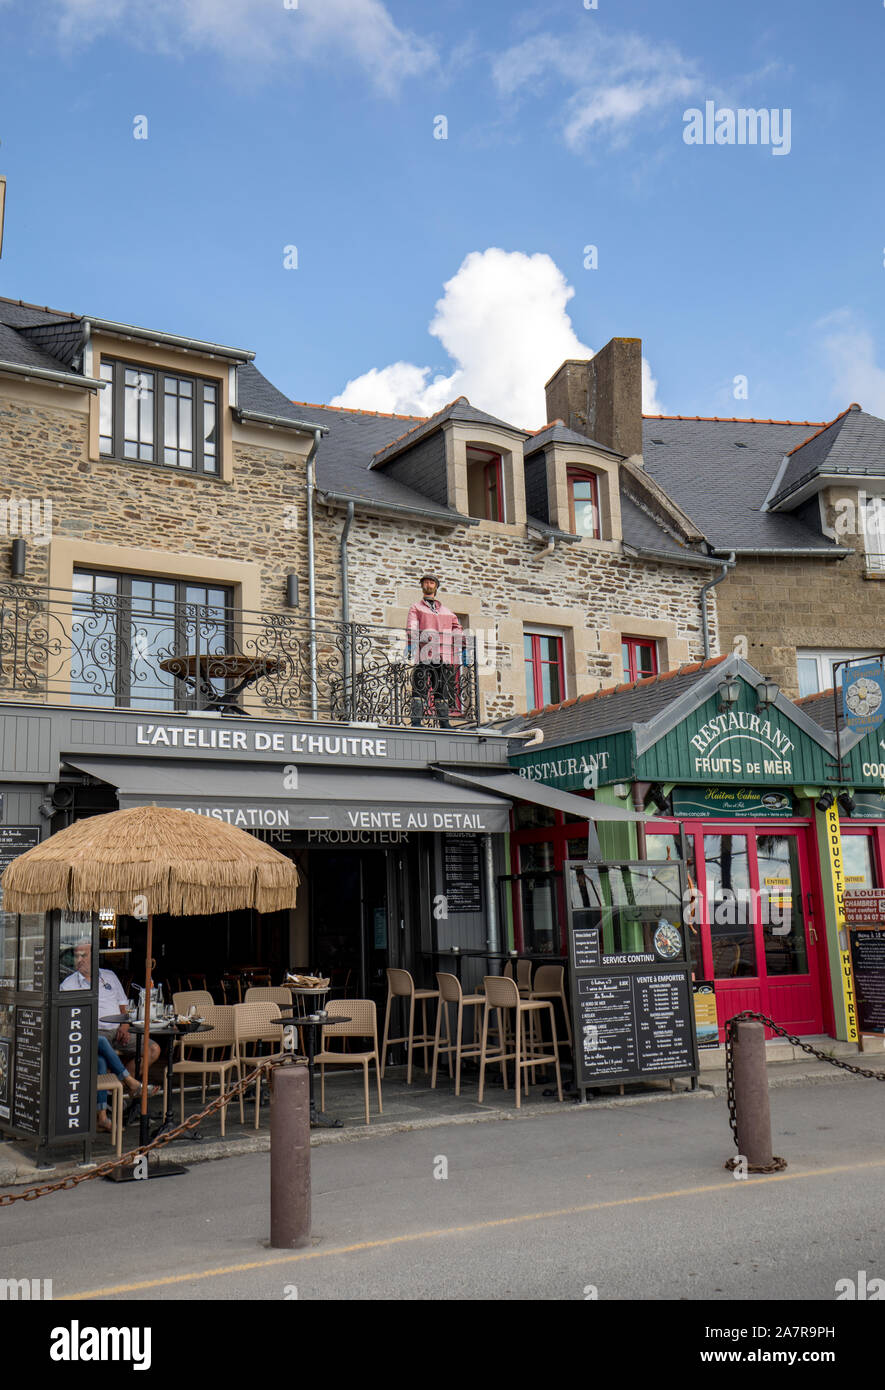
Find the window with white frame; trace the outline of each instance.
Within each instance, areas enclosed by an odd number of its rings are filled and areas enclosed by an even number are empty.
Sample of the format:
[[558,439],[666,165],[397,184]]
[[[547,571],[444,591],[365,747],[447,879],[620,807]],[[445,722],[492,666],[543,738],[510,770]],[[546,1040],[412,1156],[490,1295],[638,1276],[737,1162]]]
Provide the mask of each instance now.
[[[834,665],[839,662],[875,655],[871,650],[811,650],[797,649],[797,668],[799,695],[803,697],[833,688],[835,682]],[[838,675],[841,682],[841,667]]]
[[863,509],[863,529],[867,570],[879,573],[885,572],[885,498],[879,496],[867,497]]

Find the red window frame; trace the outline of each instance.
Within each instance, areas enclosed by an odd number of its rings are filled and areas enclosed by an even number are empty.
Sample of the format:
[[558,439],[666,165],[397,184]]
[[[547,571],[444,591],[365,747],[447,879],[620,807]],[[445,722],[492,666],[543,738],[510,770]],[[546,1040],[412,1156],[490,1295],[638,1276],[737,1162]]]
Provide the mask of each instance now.
[[495,522],[503,522],[503,474],[501,457],[498,456],[485,464],[483,472],[484,480],[484,492],[486,519]]
[[[543,707],[545,700],[543,689],[543,666],[557,666],[559,673],[560,700],[565,699],[565,683],[563,638],[555,634],[524,631],[524,639],[529,638],[531,642],[531,657],[525,656],[525,665],[531,667],[535,703],[528,707],[534,709]],[[555,661],[550,661],[541,655],[541,640],[553,641],[556,645],[557,656]]]
[[[622,661],[626,660],[626,668],[623,674],[624,681],[634,682],[639,679],[658,674],[658,659],[657,642],[653,639],[622,637]],[[639,654],[641,650],[650,650],[652,656],[651,671],[641,671],[639,664]]]
[[[596,474],[590,471],[577,468],[568,468],[567,473],[570,522],[573,534],[579,534],[588,538],[601,539],[601,533],[598,478]],[[592,495],[590,500],[594,513],[594,529],[589,537],[585,531],[578,531],[576,520],[576,505],[573,486],[574,482],[590,482]],[[581,499],[581,505],[586,505],[586,499]]]

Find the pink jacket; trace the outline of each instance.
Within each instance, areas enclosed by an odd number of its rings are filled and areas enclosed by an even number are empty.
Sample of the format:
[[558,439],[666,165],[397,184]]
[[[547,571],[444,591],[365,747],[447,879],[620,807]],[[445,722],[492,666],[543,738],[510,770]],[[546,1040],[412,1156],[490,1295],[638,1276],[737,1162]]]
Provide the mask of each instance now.
[[439,602],[435,600],[435,612],[423,598],[410,607],[406,625],[409,657],[423,663],[461,664],[464,641],[453,634],[461,634],[463,630],[457,615]]

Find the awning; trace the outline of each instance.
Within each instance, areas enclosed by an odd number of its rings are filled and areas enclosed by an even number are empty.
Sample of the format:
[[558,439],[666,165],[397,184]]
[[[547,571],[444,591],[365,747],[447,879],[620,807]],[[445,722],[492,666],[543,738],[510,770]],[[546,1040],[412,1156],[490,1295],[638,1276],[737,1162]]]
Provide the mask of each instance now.
[[[65,756],[65,764],[117,788],[120,807],[155,803],[198,812],[247,829],[311,829],[426,832],[457,831],[498,834],[509,830],[511,802],[483,789],[456,786],[420,772],[367,771],[330,768],[291,769],[289,765],[260,764]],[[286,787],[287,774],[297,785]]]
[[578,816],[582,819],[598,822],[644,822],[656,819],[655,815],[610,805],[561,790],[513,773],[483,775],[467,774],[445,768],[433,769],[455,782],[482,789],[492,794],[527,801]]

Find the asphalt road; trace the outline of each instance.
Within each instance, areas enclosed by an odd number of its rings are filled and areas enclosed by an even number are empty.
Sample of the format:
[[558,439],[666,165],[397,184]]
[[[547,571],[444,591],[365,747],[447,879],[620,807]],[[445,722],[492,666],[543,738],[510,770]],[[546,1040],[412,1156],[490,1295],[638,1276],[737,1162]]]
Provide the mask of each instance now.
[[288,1252],[268,1249],[268,1154],[195,1165],[185,1176],[116,1186],[102,1180],[0,1211],[0,1278],[52,1278],[54,1298],[113,1300],[585,1300],[594,1293],[598,1300],[834,1300],[837,1280],[885,1277],[885,1095],[880,1084],[863,1081],[772,1091],[775,1149],[790,1165],[784,1174],[737,1180],[722,1167],[733,1148],[723,1100],[687,1095],[614,1109],[578,1110],[486,1124],[449,1126],[313,1149],[313,1239],[306,1251]]

